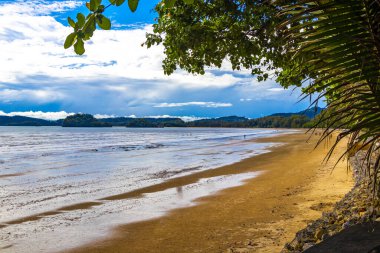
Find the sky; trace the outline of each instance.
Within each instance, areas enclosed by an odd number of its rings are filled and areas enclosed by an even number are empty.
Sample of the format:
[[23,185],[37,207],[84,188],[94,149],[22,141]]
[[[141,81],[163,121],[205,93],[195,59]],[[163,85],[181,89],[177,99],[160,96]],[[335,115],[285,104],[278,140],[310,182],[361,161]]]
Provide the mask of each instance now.
[[186,119],[234,115],[255,118],[278,112],[295,112],[305,109],[309,106],[309,100],[299,101],[300,89],[285,90],[273,80],[259,82],[248,70],[232,71],[227,60],[221,69],[211,68],[207,69],[205,75],[195,75],[179,70],[170,76],[164,75],[162,67],[164,56],[162,46],[156,46],[149,49],[140,46],[145,40],[145,34],[151,31],[156,15],[153,9],[158,0],[141,0],[136,13],[131,13],[126,5],[119,7],[111,7],[106,10],[106,16],[110,17],[113,27],[110,31],[97,30],[90,42],[86,43],[86,53],[82,56],[75,55],[72,48],[65,50],[63,44],[65,38],[71,31],[67,22],[68,15],[74,18],[78,12],[86,12],[85,1],[61,0],[0,0],[0,115],[20,115],[51,119],[63,118],[72,113],[91,113],[98,117],[119,116],[155,117],[176,116],[186,117]]

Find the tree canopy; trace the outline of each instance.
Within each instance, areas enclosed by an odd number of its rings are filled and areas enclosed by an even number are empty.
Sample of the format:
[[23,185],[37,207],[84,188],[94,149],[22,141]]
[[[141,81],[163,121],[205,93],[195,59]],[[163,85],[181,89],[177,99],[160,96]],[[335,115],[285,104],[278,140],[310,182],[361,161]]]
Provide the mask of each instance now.
[[[310,102],[316,105],[320,99],[327,99],[328,110],[323,112],[315,126],[325,126],[325,131],[321,141],[328,137],[333,132],[339,129],[339,141],[347,135],[350,139],[347,153],[357,148],[357,143],[362,142],[361,147],[367,151],[367,161],[374,160],[373,166],[367,167],[372,178],[372,185],[380,196],[380,79],[380,2],[376,0],[243,0],[162,0],[155,8],[158,14],[157,22],[153,26],[153,32],[147,35],[145,46],[149,47],[162,43],[166,57],[163,62],[164,73],[170,74],[178,68],[184,69],[189,72],[203,74],[206,67],[220,67],[225,60],[231,62],[233,69],[248,69],[260,80],[273,78],[284,87],[296,86],[302,87],[305,98],[317,92],[318,98]],[[78,14],[76,23],[69,18],[69,23],[75,30],[69,35],[65,43],[66,48],[73,45],[77,54],[84,54],[84,41],[90,39],[97,26],[103,29],[111,29],[111,21],[103,15],[108,6],[101,5],[101,0],[92,0],[86,5],[90,11],[89,15]],[[138,0],[111,0],[111,5],[117,6],[127,2],[132,12],[137,8]]]

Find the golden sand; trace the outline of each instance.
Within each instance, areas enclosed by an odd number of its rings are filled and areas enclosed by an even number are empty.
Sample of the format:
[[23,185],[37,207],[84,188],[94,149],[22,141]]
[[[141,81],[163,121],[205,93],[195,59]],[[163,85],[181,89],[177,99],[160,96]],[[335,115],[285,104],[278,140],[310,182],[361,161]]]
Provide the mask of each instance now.
[[246,181],[244,185],[224,190],[215,195],[197,200],[198,205],[172,211],[166,216],[152,220],[119,226],[107,237],[102,240],[96,241],[68,252],[120,252],[127,253],[150,252],[175,253],[198,252],[279,252],[285,243],[293,238],[296,232],[306,226],[309,221],[318,218],[322,212],[331,209],[334,203],[350,190],[353,184],[351,173],[347,171],[347,164],[341,161],[332,172],[333,165],[345,147],[343,143],[339,145],[327,164],[321,164],[328,149],[327,145],[321,145],[314,150],[318,136],[313,136],[307,144],[308,134],[299,133],[263,139],[258,142],[281,142],[287,144],[272,148],[270,153],[263,154],[247,159],[235,164],[174,179],[159,185],[143,190],[149,192],[185,185],[206,177],[255,171],[266,171],[262,175]]

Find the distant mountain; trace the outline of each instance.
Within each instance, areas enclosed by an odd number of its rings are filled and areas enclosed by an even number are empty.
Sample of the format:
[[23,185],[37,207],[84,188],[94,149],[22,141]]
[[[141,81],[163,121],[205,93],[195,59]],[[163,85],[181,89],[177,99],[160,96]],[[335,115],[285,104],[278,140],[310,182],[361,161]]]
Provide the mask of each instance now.
[[204,119],[188,122],[187,121],[186,126],[193,127],[243,127],[247,124],[242,124],[249,121],[249,119],[244,117],[234,116],[228,116],[226,117]]
[[107,118],[99,119],[99,121],[109,123],[113,125],[114,126],[125,126],[134,120],[134,118],[126,117],[116,117],[114,118]]
[[234,116],[217,118],[209,119],[204,119],[185,123],[187,127],[222,127],[245,128],[303,128],[306,123],[310,121],[310,118],[305,115],[297,114],[284,114],[287,116],[282,116],[278,115],[272,116],[267,116],[255,119],[249,119],[244,117],[240,117]]
[[0,116],[0,126],[56,126],[58,122],[34,118],[22,116]]
[[222,117],[216,118],[216,120],[228,122],[243,122],[248,120],[248,118],[236,116],[228,116],[226,117]]
[[99,119],[99,121],[108,123],[113,125],[114,126],[138,127],[183,127],[185,126],[185,122],[179,118],[138,118],[122,117],[119,117],[115,118],[109,118]]
[[121,117],[97,119],[89,114],[77,114],[69,116],[65,119],[61,119],[56,121],[51,121],[40,119],[21,116],[15,116],[11,117],[7,116],[0,116],[0,126],[52,126],[75,127],[109,127],[113,126],[130,127],[234,127],[243,128],[247,127],[266,128],[294,128],[307,127],[309,122],[324,109],[319,107],[307,109],[296,113],[277,113],[267,116],[255,119],[249,119],[245,117],[235,116],[229,116],[216,118],[204,119],[189,122],[185,122],[179,118],[139,118]]
[[310,108],[299,112],[293,113],[276,113],[269,116],[273,116],[288,117],[295,115],[302,115],[306,116],[311,119],[315,117],[319,114],[325,109],[323,108],[318,107],[314,108]]

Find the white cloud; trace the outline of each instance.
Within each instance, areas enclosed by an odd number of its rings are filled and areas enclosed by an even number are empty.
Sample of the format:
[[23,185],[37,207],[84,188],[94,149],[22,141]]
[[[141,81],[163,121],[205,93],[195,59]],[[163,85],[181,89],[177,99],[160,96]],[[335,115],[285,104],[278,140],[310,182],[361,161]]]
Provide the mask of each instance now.
[[93,116],[98,119],[111,118],[115,118],[116,116],[115,115],[101,114],[97,114],[93,115]]
[[275,92],[280,92],[284,91],[284,88],[271,88],[269,89],[268,90],[268,91]]
[[61,100],[65,99],[65,95],[59,92],[53,90],[39,89],[19,89],[21,90],[13,89],[3,89],[1,90],[0,91],[0,100],[4,103],[8,103],[16,101],[31,101],[35,103],[46,103]]
[[61,24],[47,14],[75,8],[82,5],[83,1],[47,1],[35,0],[26,2],[7,2],[0,5],[0,46],[2,53],[0,60],[0,74],[3,78],[0,82],[18,84],[26,78],[36,76],[45,76],[55,79],[68,79],[73,81],[95,81],[102,77],[110,80],[123,78],[164,82],[169,86],[174,86],[191,89],[198,89],[210,87],[218,88],[232,86],[241,79],[230,74],[216,75],[209,72],[202,76],[196,76],[183,71],[178,71],[169,77],[163,74],[162,61],[164,57],[162,46],[156,46],[149,49],[140,46],[145,40],[145,34],[153,29],[150,25],[127,30],[96,31],[94,36],[90,42],[86,44],[86,54],[81,57],[75,55],[72,48],[68,50],[63,49],[63,43],[66,35],[70,33],[72,29]]
[[229,107],[234,106],[230,103],[226,103],[212,102],[185,102],[181,103],[161,103],[154,106],[155,107],[175,107],[192,106],[196,106],[212,108],[225,107]]
[[55,120],[62,119],[67,118],[65,117],[75,114],[73,113],[68,113],[64,111],[56,112],[49,112],[35,111],[15,112],[6,113],[2,111],[0,111],[0,116],[22,116],[36,118],[48,120]]
[[[193,106],[214,108],[231,107],[232,103],[217,103],[227,97],[232,101],[237,101],[242,98],[254,101],[264,98],[283,99],[289,92],[277,92],[276,84],[272,81],[259,84],[250,74],[249,70],[240,71],[238,76],[231,71],[231,64],[225,60],[220,72],[210,67],[204,75],[193,75],[181,70],[168,77],[163,74],[162,63],[164,55],[162,46],[155,46],[149,49],[140,46],[145,40],[145,34],[153,29],[150,25],[143,26],[139,24],[133,29],[126,30],[96,31],[94,37],[86,45],[86,52],[84,56],[76,56],[72,48],[66,51],[63,47],[63,42],[72,29],[58,22],[54,17],[58,13],[64,13],[82,6],[84,1],[67,0],[63,1],[51,0],[0,1],[0,103],[23,103],[31,101],[33,105],[55,102],[67,111],[90,111],[108,115],[117,114],[121,115],[138,114],[175,114],[170,108]],[[157,104],[161,101],[216,101],[214,102],[165,103]],[[197,108],[180,108],[192,110]],[[193,114],[193,111],[184,113]]]
[[3,1],[3,4],[1,4],[0,15],[23,15],[27,14],[34,15],[46,15],[55,12],[63,12],[74,9],[78,7],[83,6],[84,2],[79,0],[75,1],[74,0],[58,1],[35,0],[27,1],[23,1],[20,0],[16,1]]
[[243,102],[248,102],[253,100],[250,98],[241,98],[240,101]]

